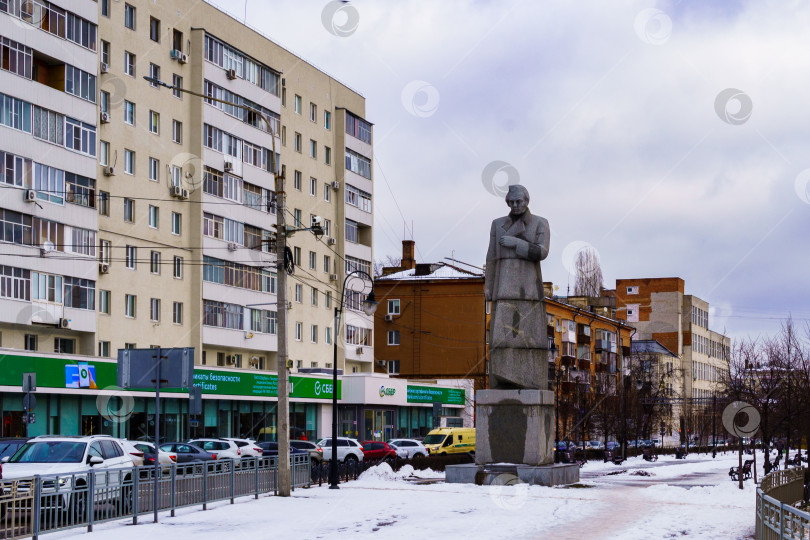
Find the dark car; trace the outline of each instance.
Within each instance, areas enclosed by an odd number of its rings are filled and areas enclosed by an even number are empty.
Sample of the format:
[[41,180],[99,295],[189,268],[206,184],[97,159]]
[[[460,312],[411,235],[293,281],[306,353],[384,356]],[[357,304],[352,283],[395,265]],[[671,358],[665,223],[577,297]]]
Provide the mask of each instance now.
[[[262,457],[274,457],[278,456],[278,442],[260,442],[256,444],[261,448],[263,452]],[[290,451],[290,455],[303,454],[309,454],[309,451],[299,448],[297,448],[291,444]]]
[[216,460],[216,455],[206,451],[199,447],[193,444],[181,442],[169,442],[160,445],[160,449],[166,452],[172,452],[176,454],[177,458],[176,463],[185,463]]
[[385,442],[377,441],[363,441],[362,444],[365,461],[381,461],[379,460],[391,461],[395,460],[397,456],[396,450]]

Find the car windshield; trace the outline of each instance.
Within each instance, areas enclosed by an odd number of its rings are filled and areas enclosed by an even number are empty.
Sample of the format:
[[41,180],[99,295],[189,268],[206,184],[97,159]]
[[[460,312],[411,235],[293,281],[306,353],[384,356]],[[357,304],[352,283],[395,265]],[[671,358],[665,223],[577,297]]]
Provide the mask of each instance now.
[[435,434],[426,436],[422,443],[426,445],[439,444],[443,442],[446,436],[447,435],[441,434]]
[[11,463],[78,463],[82,461],[87,443],[68,441],[38,441],[36,442],[27,442],[10,460]]
[[20,448],[24,443],[24,441],[2,441],[0,444],[0,458],[8,456],[13,456]]

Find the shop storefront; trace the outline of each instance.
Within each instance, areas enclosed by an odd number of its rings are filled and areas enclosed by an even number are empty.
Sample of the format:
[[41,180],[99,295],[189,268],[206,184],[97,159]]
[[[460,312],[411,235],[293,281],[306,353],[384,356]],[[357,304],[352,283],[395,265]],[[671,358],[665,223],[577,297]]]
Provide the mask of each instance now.
[[400,437],[423,438],[434,426],[434,405],[436,403],[441,416],[457,417],[463,414],[465,402],[465,390],[461,388],[451,388],[423,383],[416,384],[404,379],[396,379],[377,374],[348,374],[343,376],[343,398],[339,405],[339,431],[342,436],[349,436],[364,440],[388,440]]

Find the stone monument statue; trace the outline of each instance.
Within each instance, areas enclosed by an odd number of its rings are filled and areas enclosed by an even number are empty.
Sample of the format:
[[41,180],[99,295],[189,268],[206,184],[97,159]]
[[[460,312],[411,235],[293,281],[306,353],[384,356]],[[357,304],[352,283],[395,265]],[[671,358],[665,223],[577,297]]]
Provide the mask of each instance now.
[[510,211],[508,216],[494,220],[491,227],[489,247],[486,258],[485,299],[491,302],[490,337],[490,388],[526,388],[545,389],[547,385],[546,352],[548,341],[543,282],[540,263],[548,255],[550,234],[547,219],[531,214],[528,208],[529,194],[524,186],[512,185],[505,198]]

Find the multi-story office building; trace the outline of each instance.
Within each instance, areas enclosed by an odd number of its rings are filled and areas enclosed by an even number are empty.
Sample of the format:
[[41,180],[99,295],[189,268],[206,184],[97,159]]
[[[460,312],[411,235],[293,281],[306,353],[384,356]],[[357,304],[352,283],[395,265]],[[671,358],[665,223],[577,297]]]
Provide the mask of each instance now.
[[[125,418],[109,418],[99,389],[113,384],[119,348],[194,347],[196,365],[195,380],[203,389],[205,409],[194,434],[274,434],[278,327],[277,272],[273,247],[276,219],[274,161],[285,181],[287,225],[298,230],[288,241],[296,271],[288,279],[288,354],[293,363],[291,425],[312,438],[329,430],[331,382],[322,372],[333,368],[334,314],[344,276],[354,268],[372,272],[372,127],[365,117],[365,99],[357,92],[209,4],[195,1],[35,0],[31,2],[0,2],[0,29],[3,51],[0,75],[2,150],[0,326],[4,388],[18,387],[23,371],[39,374],[38,418],[30,433],[111,433],[137,437],[145,434],[151,411],[146,395],[135,392]],[[347,373],[372,373],[372,320],[360,310],[361,291],[346,297],[337,368]],[[168,398],[161,418],[169,438],[190,434],[185,398]],[[0,397],[5,433],[20,434],[23,416],[18,394],[8,393]],[[313,216],[321,216],[325,236],[317,237],[308,230]],[[144,80],[144,75],[207,97],[200,97]]]

